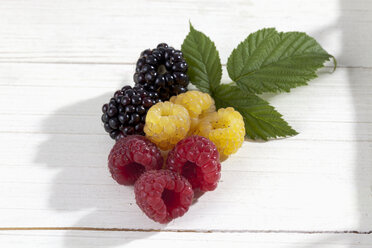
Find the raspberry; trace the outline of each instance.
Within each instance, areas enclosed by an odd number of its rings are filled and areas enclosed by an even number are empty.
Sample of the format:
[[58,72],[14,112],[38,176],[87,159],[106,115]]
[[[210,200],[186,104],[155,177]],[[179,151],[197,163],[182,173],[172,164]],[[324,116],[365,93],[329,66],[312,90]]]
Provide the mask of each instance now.
[[215,111],[215,106],[213,98],[209,94],[198,91],[190,91],[173,97],[169,100],[175,104],[179,104],[185,107],[188,111],[190,115],[191,120],[190,133],[192,133],[196,127],[200,118],[201,118],[208,113]]
[[164,150],[168,150],[172,148],[176,145],[178,141],[182,140],[187,134],[190,128],[190,119],[188,111],[184,107],[180,105],[174,104],[170,102],[160,102],[150,108],[147,114],[145,128],[144,126],[144,131],[149,140],[156,144],[160,149]]
[[130,185],[134,183],[142,173],[148,170],[159,169],[163,166],[163,158],[161,154],[159,149],[151,142],[144,137],[139,135],[131,135],[118,140],[112,149],[109,155],[108,160],[108,166],[112,176],[119,184],[126,185]]
[[167,223],[176,218],[184,215],[188,210],[192,202],[194,193],[189,182],[182,176],[169,170],[153,170],[142,174],[135,184],[134,189],[136,201],[138,205],[149,218],[160,223]]
[[232,107],[218,109],[218,112],[209,113],[202,119],[200,121],[195,132],[196,135],[200,135],[205,137],[211,140],[217,147],[221,157],[229,156],[231,154],[235,153],[242,145],[244,140],[245,132],[245,128],[243,119],[239,112],[235,111]]
[[122,90],[117,91],[111,99],[109,103],[104,104],[102,108],[103,114],[101,118],[105,129],[110,135],[110,137],[117,140],[125,136],[135,134],[144,135],[143,128],[144,128],[146,115],[148,109],[155,104],[160,101],[157,93],[145,91],[142,87],[123,86]]
[[171,96],[183,93],[187,91],[187,86],[189,83],[189,79],[186,73],[188,66],[184,58],[182,52],[171,47],[164,43],[160,43],[156,49],[148,49],[142,52],[140,57],[137,62],[136,68],[136,72],[134,75],[135,84],[143,86],[146,90],[158,93],[162,101],[167,101]]
[[173,150],[169,152],[166,164],[167,168],[180,174],[188,180],[194,189],[198,188],[203,191],[213,191],[217,186],[218,181],[220,177],[221,165],[219,161],[219,154],[215,145],[209,140],[200,136],[191,136],[185,139],[184,139],[177,144]]

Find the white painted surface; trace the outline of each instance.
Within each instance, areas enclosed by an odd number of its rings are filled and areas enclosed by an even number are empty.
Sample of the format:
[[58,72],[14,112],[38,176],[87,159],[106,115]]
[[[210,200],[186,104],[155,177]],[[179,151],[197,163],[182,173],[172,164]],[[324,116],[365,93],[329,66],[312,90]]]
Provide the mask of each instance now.
[[198,247],[234,247],[277,248],[310,248],[314,247],[335,248],[369,248],[372,241],[371,236],[366,235],[344,234],[298,234],[246,233],[159,233],[137,232],[97,232],[67,231],[8,231],[0,233],[0,237],[13,248],[24,247],[29,247],[31,243],[33,247],[44,248],[54,247],[87,248],[126,247],[134,248],[151,246],[152,247],[177,247],[181,248]]
[[[263,1],[133,1],[49,1],[45,0],[27,1],[1,0],[0,8],[0,228],[19,227],[79,227],[169,230],[173,232],[83,231],[0,231],[0,247],[68,247],[141,247],[146,245],[187,247],[195,245],[246,247],[338,247],[372,247],[372,211],[372,56],[372,18],[372,2],[367,0]],[[203,195],[185,216],[165,226],[149,221],[135,204],[132,188],[119,186],[111,179],[106,168],[106,158],[113,143],[104,132],[100,123],[100,107],[118,87],[131,82],[136,58],[142,50],[163,41],[179,47],[188,30],[188,19],[215,41],[224,64],[232,48],[249,33],[263,27],[274,26],[279,30],[297,30],[306,32],[318,39],[325,49],[336,56],[341,67],[332,75],[327,68],[321,71],[318,79],[311,81],[309,86],[295,89],[289,94],[263,96],[277,108],[300,134],[296,137],[266,142],[245,142],[242,149],[223,164],[222,178],[217,190]],[[355,230],[358,234],[343,233]],[[226,71],[224,67],[224,80],[227,81]]]

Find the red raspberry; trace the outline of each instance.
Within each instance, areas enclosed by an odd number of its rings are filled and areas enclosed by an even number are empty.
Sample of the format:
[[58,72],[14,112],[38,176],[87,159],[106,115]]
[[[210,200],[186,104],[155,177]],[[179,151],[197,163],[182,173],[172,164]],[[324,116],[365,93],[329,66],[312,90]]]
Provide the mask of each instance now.
[[163,158],[159,149],[150,141],[143,136],[137,135],[132,135],[122,138],[116,142],[109,155],[108,160],[108,166],[112,176],[119,184],[128,185],[134,184],[141,174],[146,171],[156,169],[161,169],[163,162]]
[[194,189],[198,188],[203,191],[213,191],[217,186],[218,181],[220,177],[221,165],[219,161],[219,154],[216,147],[213,142],[206,138],[199,136],[191,136],[180,141],[173,150],[169,152],[167,162],[167,168],[180,174],[188,180]]
[[142,174],[135,184],[134,188],[136,201],[138,205],[147,216],[155,221],[163,224],[183,215],[188,211],[190,205],[191,205],[194,193],[190,184],[185,178],[178,174],[169,170],[153,170]]

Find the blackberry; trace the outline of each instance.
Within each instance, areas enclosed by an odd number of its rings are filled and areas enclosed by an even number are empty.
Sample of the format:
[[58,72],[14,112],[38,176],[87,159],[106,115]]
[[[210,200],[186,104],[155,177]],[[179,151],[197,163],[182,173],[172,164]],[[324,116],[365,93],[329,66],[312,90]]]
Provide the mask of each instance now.
[[170,99],[170,97],[186,92],[189,83],[189,79],[186,73],[188,68],[188,66],[183,56],[182,52],[171,47],[164,43],[160,43],[156,49],[148,49],[142,52],[140,57],[137,62],[136,67],[136,72],[134,75],[134,80],[137,86],[142,86],[149,91],[158,93],[161,100],[166,101]]
[[139,135],[144,135],[143,131],[147,112],[149,108],[160,101],[158,94],[159,93],[146,91],[142,86],[136,86],[132,88],[131,86],[125,86],[120,90],[116,91],[114,95],[110,100],[110,101],[102,106],[102,110],[103,114],[101,119],[104,124],[104,129],[109,133],[111,138],[117,140],[128,135],[138,134]]

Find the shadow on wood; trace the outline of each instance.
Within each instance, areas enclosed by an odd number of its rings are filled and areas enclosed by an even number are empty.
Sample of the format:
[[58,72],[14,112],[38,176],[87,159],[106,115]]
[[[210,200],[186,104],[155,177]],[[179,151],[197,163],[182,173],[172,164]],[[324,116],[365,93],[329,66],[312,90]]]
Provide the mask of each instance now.
[[[79,211],[85,214],[73,227],[109,227],[126,228],[133,228],[140,223],[146,223],[153,228],[160,228],[165,226],[154,224],[140,211],[135,203],[133,188],[119,185],[111,178],[107,168],[107,156],[114,143],[104,131],[101,123],[99,111],[102,104],[109,99],[110,95],[107,94],[57,110],[56,114],[78,116],[82,109],[90,109],[90,113],[96,110],[97,115],[81,118],[78,124],[80,130],[90,130],[90,133],[78,133],[74,135],[52,134],[39,148],[36,159],[37,163],[44,163],[51,169],[57,171],[49,200],[50,207],[61,214],[69,215],[70,212]],[[134,239],[130,232],[122,232],[123,237],[119,239],[105,239],[102,244],[106,247],[121,245]],[[66,238],[65,247],[74,247],[89,246],[90,239],[80,239],[78,243],[74,243],[77,239]],[[58,118],[51,115],[43,123],[45,130],[50,125],[65,125],[60,123]],[[145,238],[155,233],[143,232],[140,237]],[[66,237],[74,236],[74,231],[67,231]],[[98,134],[92,135],[92,131]],[[126,235],[129,235],[127,240]]]

